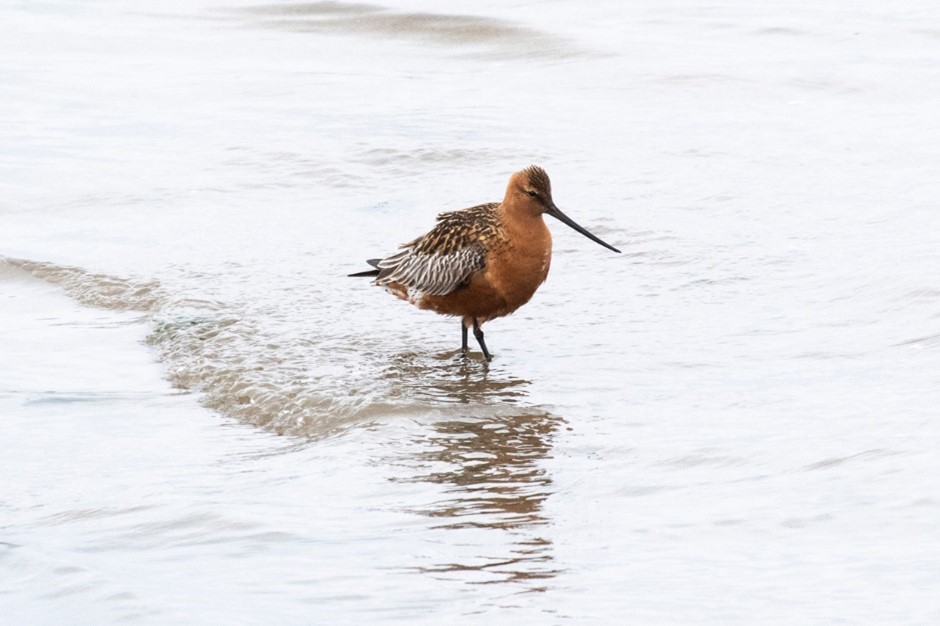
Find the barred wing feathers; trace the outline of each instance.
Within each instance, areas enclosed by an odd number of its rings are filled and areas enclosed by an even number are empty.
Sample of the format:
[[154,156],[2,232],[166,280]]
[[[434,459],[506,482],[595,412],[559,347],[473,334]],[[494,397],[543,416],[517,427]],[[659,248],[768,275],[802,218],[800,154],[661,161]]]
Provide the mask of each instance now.
[[458,211],[440,214],[437,219],[438,223],[430,232],[404,245],[399,252],[378,262],[379,275],[375,281],[379,284],[398,283],[410,289],[429,295],[445,295],[454,291],[462,285],[475,273],[485,268],[488,249],[499,236],[499,223],[496,208],[498,204],[492,203]]

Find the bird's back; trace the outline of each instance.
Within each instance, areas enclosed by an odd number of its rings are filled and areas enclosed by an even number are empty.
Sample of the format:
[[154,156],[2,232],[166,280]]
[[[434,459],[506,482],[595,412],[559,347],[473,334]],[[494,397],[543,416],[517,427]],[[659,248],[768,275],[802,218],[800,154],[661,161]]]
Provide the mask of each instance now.
[[436,227],[424,235],[402,246],[399,252],[378,262],[379,273],[376,280],[377,284],[389,286],[396,294],[407,299],[413,299],[418,295],[447,295],[465,284],[473,274],[485,268],[487,255],[491,248],[501,237],[500,221],[497,209],[499,203],[489,203],[461,210],[438,214]]
[[497,209],[500,203],[488,203],[460,210],[441,213],[437,217],[437,223],[431,231],[409,243],[405,247],[412,247],[416,252],[426,254],[448,255],[476,245],[489,246],[500,237],[500,221]]

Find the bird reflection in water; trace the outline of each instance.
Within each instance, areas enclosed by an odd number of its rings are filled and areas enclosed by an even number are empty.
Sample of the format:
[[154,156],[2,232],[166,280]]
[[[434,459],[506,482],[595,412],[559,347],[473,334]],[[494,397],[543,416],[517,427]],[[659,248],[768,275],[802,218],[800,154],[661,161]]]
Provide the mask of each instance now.
[[425,409],[444,404],[454,404],[498,406],[505,404],[513,404],[524,399],[529,381],[512,376],[501,370],[491,367],[489,363],[464,360],[455,361],[456,350],[442,354],[430,356],[413,353],[401,353],[391,358],[382,377],[390,384],[386,392],[386,398],[412,403]]
[[[436,563],[418,568],[421,573],[479,583],[516,583],[528,591],[544,591],[546,582],[560,573],[554,563],[551,540],[541,531],[549,524],[542,504],[553,492],[553,483],[543,463],[550,456],[555,434],[564,420],[541,409],[525,406],[529,382],[489,363],[464,359],[456,360],[453,352],[436,355],[405,353],[393,357],[384,373],[392,397],[441,417],[428,425],[428,431],[413,439],[404,457],[394,463],[407,471],[393,480],[439,485],[443,497],[431,503],[409,509],[434,520],[431,528],[445,533],[441,544],[453,548],[432,556]],[[460,553],[470,547],[474,554]]]
[[[444,561],[418,568],[420,572],[440,577],[460,579],[475,583],[516,583],[527,591],[544,591],[546,582],[560,573],[554,563],[551,540],[541,531],[549,523],[542,505],[553,492],[552,480],[541,462],[550,455],[554,435],[562,419],[544,412],[516,412],[496,412],[487,418],[466,418],[441,421],[433,424],[434,431],[415,440],[418,449],[407,463],[415,471],[408,481],[433,483],[443,487],[443,499],[411,510],[436,520],[432,528],[449,531],[443,542],[455,547],[454,552],[435,554],[434,559]],[[462,556],[457,546],[478,544],[476,553]],[[480,537],[479,532],[499,532],[505,537]]]

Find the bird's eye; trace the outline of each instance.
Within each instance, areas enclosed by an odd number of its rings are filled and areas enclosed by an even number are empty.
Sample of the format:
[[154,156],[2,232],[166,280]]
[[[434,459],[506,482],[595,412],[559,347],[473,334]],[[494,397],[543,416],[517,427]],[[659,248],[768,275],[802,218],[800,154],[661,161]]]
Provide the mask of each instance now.
[[537,192],[529,190],[526,191],[526,192],[529,196],[533,198],[537,198],[539,197]]

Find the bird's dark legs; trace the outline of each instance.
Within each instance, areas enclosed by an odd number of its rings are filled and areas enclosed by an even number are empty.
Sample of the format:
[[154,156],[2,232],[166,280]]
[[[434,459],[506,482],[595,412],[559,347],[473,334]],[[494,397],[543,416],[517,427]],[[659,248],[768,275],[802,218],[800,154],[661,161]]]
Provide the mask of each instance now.
[[[475,316],[473,319],[473,333],[482,351],[486,361],[491,361],[492,356],[487,349],[484,339],[484,334]],[[464,333],[465,347],[466,345],[466,327],[464,327]]]
[[[484,339],[484,334],[477,319],[474,317],[468,319],[472,321],[473,333],[482,351],[484,357],[486,361],[490,361],[492,357],[487,348]],[[466,358],[468,351],[468,332],[467,317],[461,321],[461,334],[462,338],[461,357]]]

